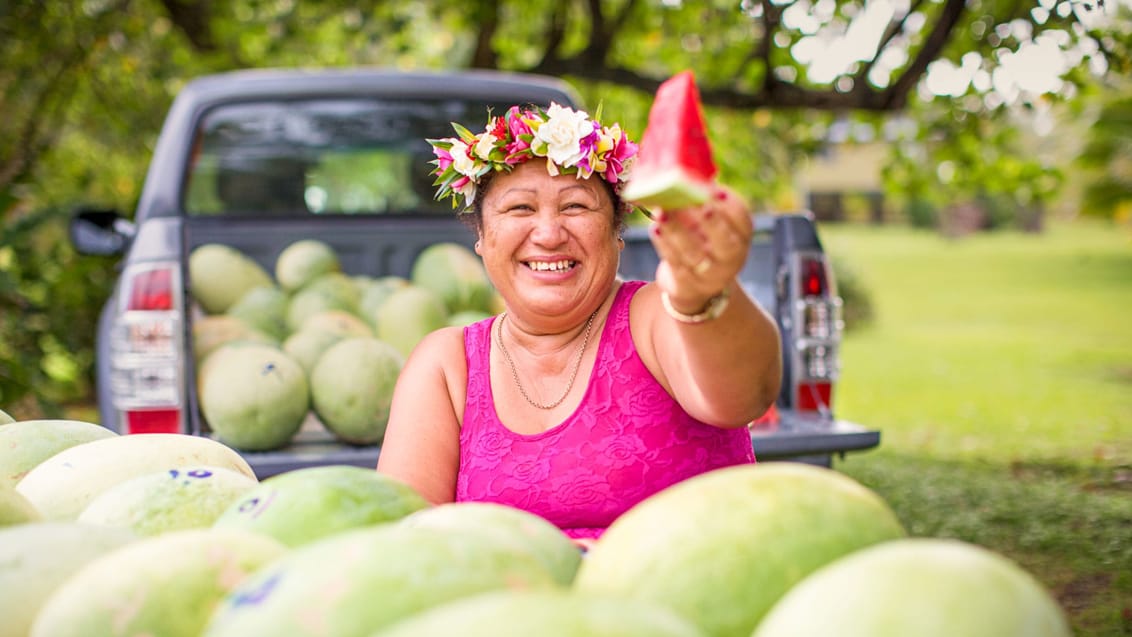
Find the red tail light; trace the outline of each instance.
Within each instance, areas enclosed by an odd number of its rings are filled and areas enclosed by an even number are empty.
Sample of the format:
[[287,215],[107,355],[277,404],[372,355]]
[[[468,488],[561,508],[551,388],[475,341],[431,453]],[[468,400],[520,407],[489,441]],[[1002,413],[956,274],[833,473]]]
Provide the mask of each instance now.
[[791,266],[796,285],[790,288],[795,291],[791,299],[792,310],[790,323],[793,346],[791,353],[791,402],[796,411],[830,414],[832,402],[833,386],[839,370],[838,352],[843,324],[841,317],[841,299],[837,296],[832,272],[825,254],[819,251],[797,252]]
[[130,284],[130,292],[126,310],[173,310],[173,295],[172,272],[170,268],[161,268],[141,271],[135,274]]
[[174,262],[131,265],[123,272],[120,310],[115,320],[110,348],[111,370],[111,392],[114,404],[121,414],[120,431],[127,434],[146,433],[181,433],[184,427],[184,358],[180,266]]
[[179,409],[139,410],[125,412],[125,433],[130,434],[161,433],[181,433],[181,413]]
[[828,288],[827,283],[826,266],[825,259],[821,257],[802,257],[800,264],[801,297],[825,295]]
[[832,401],[832,382],[806,382],[801,384],[797,388],[797,398],[796,409],[802,411],[824,411],[829,409]]

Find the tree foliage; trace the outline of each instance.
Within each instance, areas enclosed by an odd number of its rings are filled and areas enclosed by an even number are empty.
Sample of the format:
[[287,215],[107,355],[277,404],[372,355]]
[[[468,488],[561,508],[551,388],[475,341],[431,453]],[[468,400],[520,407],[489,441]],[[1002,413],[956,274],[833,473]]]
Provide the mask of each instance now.
[[[166,108],[187,79],[205,73],[243,67],[376,65],[404,68],[489,68],[560,75],[573,82],[590,106],[601,104],[636,136],[643,130],[650,98],[657,85],[678,69],[694,69],[706,104],[722,177],[765,208],[791,208],[798,162],[825,146],[841,122],[867,123],[875,135],[889,135],[894,116],[912,125],[899,135],[888,183],[908,201],[927,201],[938,208],[950,196],[1045,200],[1057,189],[1058,172],[1039,155],[1018,154],[1026,142],[1014,127],[1021,111],[1040,112],[1053,102],[1080,98],[1106,72],[1129,73],[1128,16],[1083,0],[622,0],[489,0],[396,2],[391,0],[85,0],[81,2],[0,2],[0,275],[0,407],[34,395],[45,409],[90,392],[94,320],[114,276],[112,261],[75,255],[65,238],[70,209],[79,202],[131,211]],[[1009,67],[1020,58],[1052,49],[1069,61],[1054,74],[1060,83],[1037,88],[1010,81]],[[950,74],[969,78],[941,90],[928,80]],[[952,162],[951,180],[940,178],[940,161]]]

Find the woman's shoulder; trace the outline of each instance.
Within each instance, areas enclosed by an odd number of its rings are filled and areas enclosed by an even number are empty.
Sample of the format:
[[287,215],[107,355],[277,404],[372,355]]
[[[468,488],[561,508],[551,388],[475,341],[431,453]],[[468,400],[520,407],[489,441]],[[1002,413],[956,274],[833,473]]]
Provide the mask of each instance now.
[[412,350],[408,358],[412,360],[422,358],[445,357],[458,352],[462,358],[464,350],[464,326],[447,326],[435,330],[424,336]]

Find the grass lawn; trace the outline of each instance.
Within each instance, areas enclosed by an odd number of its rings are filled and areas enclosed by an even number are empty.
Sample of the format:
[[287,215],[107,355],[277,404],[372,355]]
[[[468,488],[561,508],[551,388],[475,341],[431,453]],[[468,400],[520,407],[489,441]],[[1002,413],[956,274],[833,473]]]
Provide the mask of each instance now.
[[826,248],[849,264],[871,293],[876,315],[873,323],[847,335],[842,349],[842,377],[834,403],[838,415],[882,430],[881,448],[848,457],[837,466],[887,498],[913,535],[960,538],[1000,551],[1030,570],[1059,598],[1078,635],[1132,635],[1132,236],[1096,223],[1052,224],[1045,234],[990,233],[957,241],[901,227],[825,226],[821,230]]

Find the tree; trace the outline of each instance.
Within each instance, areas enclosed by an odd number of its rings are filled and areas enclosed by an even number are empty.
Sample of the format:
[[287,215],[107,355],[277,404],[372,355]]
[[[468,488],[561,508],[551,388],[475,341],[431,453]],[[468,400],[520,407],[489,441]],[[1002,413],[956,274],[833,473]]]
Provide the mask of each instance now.
[[[93,323],[114,275],[110,262],[77,256],[66,241],[66,221],[76,201],[131,210],[164,114],[177,90],[193,75],[241,67],[375,65],[412,68],[473,67],[547,73],[571,79],[589,104],[601,103],[639,136],[655,86],[679,69],[694,69],[709,110],[714,142],[724,179],[767,207],[786,207],[798,161],[827,144],[836,120],[866,121],[881,135],[893,115],[912,114],[924,123],[893,146],[926,167],[950,156],[974,163],[967,179],[945,183],[925,173],[891,181],[894,189],[917,187],[940,200],[945,189],[1004,196],[998,174],[1005,168],[1014,171],[1010,197],[1028,189],[1040,199],[1051,174],[1043,164],[1010,167],[1010,152],[1020,141],[1005,131],[1020,109],[1042,110],[1048,102],[1073,98],[1102,72],[1129,73],[1128,15],[1075,0],[869,0],[488,0],[399,2],[392,0],[85,0],[81,2],[0,2],[0,267],[0,407],[32,395],[45,410],[90,391]],[[1067,61],[1045,85],[1010,80],[1011,64],[1050,54]]]

